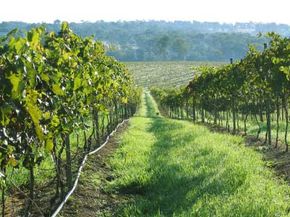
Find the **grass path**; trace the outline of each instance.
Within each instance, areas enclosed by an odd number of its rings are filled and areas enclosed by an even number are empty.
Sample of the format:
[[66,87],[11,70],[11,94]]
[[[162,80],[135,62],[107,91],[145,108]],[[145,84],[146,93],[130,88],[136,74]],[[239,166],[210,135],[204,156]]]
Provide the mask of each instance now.
[[261,155],[248,148],[244,147],[244,142],[242,137],[209,132],[206,127],[198,126],[186,121],[171,120],[157,115],[158,111],[157,106],[149,93],[145,93],[142,100],[142,105],[137,115],[131,119],[129,128],[122,136],[120,146],[110,160],[110,165],[113,170],[113,180],[106,185],[106,191],[112,194],[126,195],[131,199],[116,210],[110,215],[125,216],[228,216],[288,216],[290,207],[289,195],[289,187],[282,181],[276,178],[270,170],[264,166]]

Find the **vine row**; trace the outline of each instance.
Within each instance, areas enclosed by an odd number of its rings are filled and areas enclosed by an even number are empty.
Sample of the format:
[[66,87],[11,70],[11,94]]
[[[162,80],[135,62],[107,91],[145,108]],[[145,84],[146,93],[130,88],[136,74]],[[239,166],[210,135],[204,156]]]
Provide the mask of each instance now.
[[[44,27],[37,27],[24,34],[14,30],[0,39],[0,162],[1,170],[4,176],[1,180],[2,192],[2,217],[8,212],[5,203],[5,194],[13,192],[13,184],[22,189],[29,189],[21,211],[22,215],[28,216],[35,212],[44,215],[49,215],[73,185],[74,175],[82,157],[91,150],[97,147],[115,127],[118,123],[134,114],[140,97],[140,92],[135,86],[127,69],[113,58],[107,55],[102,43],[95,41],[93,37],[82,38],[74,33],[64,21],[59,32],[47,32]],[[36,193],[42,182],[47,184],[44,191],[55,191],[47,200],[49,204],[38,204],[42,211],[35,209],[37,202]],[[20,178],[24,180],[14,183]]]
[[[281,37],[280,35],[273,33],[268,33],[269,40],[269,44],[264,44],[264,51],[257,50],[254,46],[250,46],[246,56],[242,59],[234,62],[231,58],[231,63],[223,66],[217,67],[207,65],[203,66],[195,67],[195,74],[192,80],[186,87],[169,89],[152,88],[152,93],[169,116],[180,118],[190,118],[194,121],[208,122],[221,125],[234,134],[241,131],[246,135],[248,130],[247,125],[258,125],[257,138],[259,138],[261,132],[265,126],[265,138],[264,143],[270,145],[278,146],[279,142],[285,144],[285,152],[289,149],[288,135],[289,127],[289,106],[290,84],[290,39]],[[239,127],[241,122],[243,122],[243,127]]]

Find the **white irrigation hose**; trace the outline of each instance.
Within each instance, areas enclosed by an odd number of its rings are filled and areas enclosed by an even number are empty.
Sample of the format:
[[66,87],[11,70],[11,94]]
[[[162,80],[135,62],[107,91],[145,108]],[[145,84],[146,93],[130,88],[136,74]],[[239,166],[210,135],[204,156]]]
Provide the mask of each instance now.
[[58,207],[55,211],[51,216],[52,217],[56,217],[59,213],[63,207],[64,205],[72,194],[76,188],[79,180],[80,175],[84,166],[88,156],[93,154],[97,152],[103,148],[108,142],[111,136],[116,132],[118,128],[126,122],[129,120],[127,119],[125,120],[124,120],[119,124],[117,126],[114,131],[111,132],[110,135],[107,136],[106,140],[101,146],[85,155],[85,156],[80,167],[79,167],[76,179],[72,188],[67,194],[63,201]]

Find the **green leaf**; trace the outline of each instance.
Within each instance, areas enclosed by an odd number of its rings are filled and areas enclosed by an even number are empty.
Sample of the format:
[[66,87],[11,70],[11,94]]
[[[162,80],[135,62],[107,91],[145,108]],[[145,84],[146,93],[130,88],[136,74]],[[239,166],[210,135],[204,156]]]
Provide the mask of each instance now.
[[34,29],[29,32],[27,34],[28,41],[29,41],[32,47],[36,47],[39,43],[39,40],[40,36],[36,29]]
[[51,119],[50,118],[50,113],[48,112],[44,112],[46,113],[42,113],[44,114],[42,115],[45,120]]
[[17,166],[18,163],[17,162],[15,158],[14,157],[10,157],[8,161],[8,165],[11,165],[13,167]]
[[52,85],[52,90],[56,95],[60,96],[64,96],[65,94],[65,92],[61,89],[59,85],[55,84]]
[[12,85],[12,92],[11,94],[13,99],[19,98],[21,95],[20,84],[22,80],[21,76],[18,74],[12,73],[14,74],[11,74],[8,78],[10,81]]
[[128,99],[126,97],[122,97],[121,100],[122,103],[127,104],[128,103]]
[[48,75],[46,73],[42,73],[41,75],[41,79],[48,83],[50,79]]
[[30,86],[33,87],[36,85],[36,73],[37,73],[33,67],[31,63],[27,63],[26,66],[25,68],[24,66],[24,71],[28,72],[27,73],[27,75],[29,82]]
[[20,39],[17,41],[15,41],[14,46],[15,49],[17,53],[20,53],[21,50],[24,46],[26,42],[25,40],[21,38],[22,39]]
[[10,120],[10,114],[12,113],[12,109],[11,106],[7,105],[3,105],[3,107],[2,105],[0,109],[1,125],[4,126],[5,126],[9,124]]
[[82,80],[78,75],[74,80],[74,90],[80,89],[78,88],[82,86]]
[[67,31],[69,29],[69,25],[68,22],[62,22],[61,27],[62,32],[63,31]]
[[30,116],[33,122],[35,128],[36,134],[40,141],[43,141],[44,137],[42,129],[40,125],[40,121],[42,117],[42,113],[38,106],[37,105],[37,99],[38,95],[37,91],[31,90],[29,91],[28,91],[26,99],[26,109]]
[[51,122],[51,126],[54,127],[58,127],[60,123],[60,121],[57,115],[53,115]]
[[52,150],[54,146],[53,141],[51,137],[49,137],[46,141],[45,149],[48,151],[52,151]]

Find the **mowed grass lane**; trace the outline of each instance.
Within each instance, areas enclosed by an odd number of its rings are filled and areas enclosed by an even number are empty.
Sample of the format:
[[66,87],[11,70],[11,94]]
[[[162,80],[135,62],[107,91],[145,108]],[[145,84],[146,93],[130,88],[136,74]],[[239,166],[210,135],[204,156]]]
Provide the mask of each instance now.
[[289,187],[281,180],[277,179],[271,171],[264,166],[261,155],[245,147],[242,137],[209,132],[206,127],[195,125],[189,122],[168,119],[155,114],[158,112],[156,104],[149,93],[145,93],[140,111],[130,122],[130,127],[122,137],[121,145],[113,157],[110,163],[114,170],[114,181],[110,182],[108,190],[125,194],[132,195],[132,200],[120,207],[118,211],[111,215],[124,216],[226,216],[288,216],[290,207],[289,194]]

